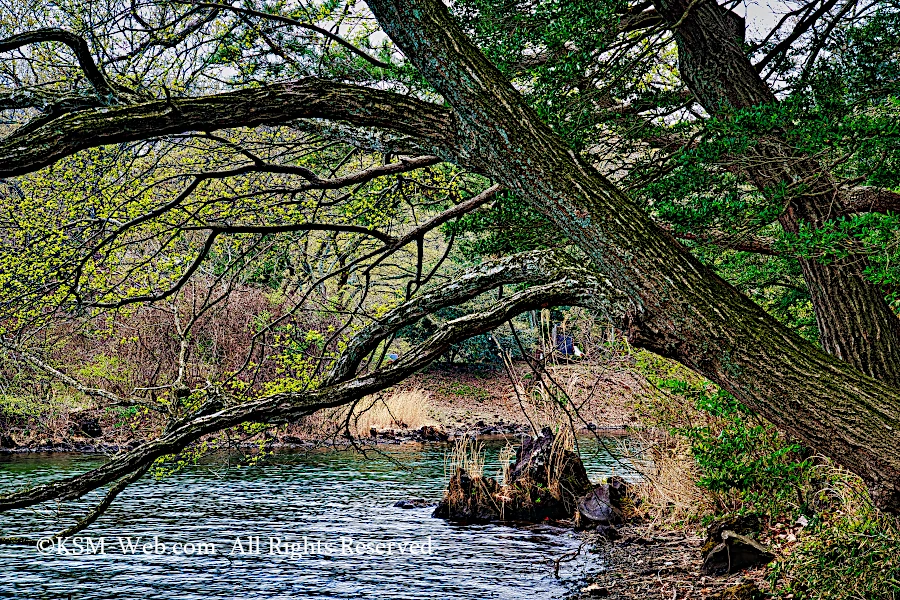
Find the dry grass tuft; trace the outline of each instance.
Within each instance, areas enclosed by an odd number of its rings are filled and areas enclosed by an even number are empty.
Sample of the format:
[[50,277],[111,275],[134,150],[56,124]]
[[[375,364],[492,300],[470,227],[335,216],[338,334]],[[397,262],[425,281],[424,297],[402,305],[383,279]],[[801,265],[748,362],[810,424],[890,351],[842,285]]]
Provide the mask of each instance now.
[[451,514],[467,514],[477,518],[479,513],[490,514],[498,509],[502,512],[493,496],[497,491],[497,484],[495,480],[484,475],[485,455],[483,444],[468,436],[463,436],[455,440],[452,450],[445,457],[445,476],[449,479],[445,499],[451,508]]
[[[571,427],[564,425],[556,427],[557,432],[552,443],[547,465],[548,490],[554,499],[561,501],[578,493],[575,491],[565,489],[565,479],[575,449],[575,438]],[[574,510],[574,506],[568,507]]]
[[445,456],[445,475],[448,477],[457,473],[460,469],[465,472],[471,477],[480,477],[484,476],[485,457],[484,444],[468,436],[461,436],[455,440],[451,452]]
[[510,469],[516,460],[517,448],[511,444],[509,440],[507,440],[505,445],[499,453],[498,458],[500,466],[497,476],[498,481],[500,481],[501,486],[507,486],[510,482]]
[[622,454],[642,477],[642,481],[632,488],[632,496],[637,500],[638,514],[653,521],[666,524],[694,522],[714,511],[714,501],[710,494],[696,484],[702,475],[699,467],[691,452],[690,445],[685,438],[657,432],[637,431],[629,442],[621,444]]
[[[371,429],[418,429],[433,422],[428,415],[428,411],[430,399],[429,393],[420,389],[396,391],[387,398],[379,397],[366,399],[356,405],[349,420],[351,433],[357,436],[368,435]],[[346,419],[346,408],[343,414]]]

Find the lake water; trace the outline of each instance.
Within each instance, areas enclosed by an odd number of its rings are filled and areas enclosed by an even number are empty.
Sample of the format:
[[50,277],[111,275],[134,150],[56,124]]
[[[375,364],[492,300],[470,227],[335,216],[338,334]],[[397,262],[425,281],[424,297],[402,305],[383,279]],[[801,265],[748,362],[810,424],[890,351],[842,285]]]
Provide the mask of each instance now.
[[[48,548],[0,546],[0,598],[104,599],[115,598],[167,599],[350,598],[408,599],[561,598],[583,576],[602,567],[591,554],[562,565],[559,579],[553,578],[552,559],[577,548],[581,540],[575,533],[549,526],[457,525],[429,517],[432,509],[402,509],[391,506],[398,500],[419,497],[437,501],[445,484],[445,445],[390,447],[384,454],[329,451],[277,454],[265,464],[249,467],[228,466],[225,460],[194,467],[162,479],[147,477],[126,489],[100,519],[81,534],[82,554],[71,542],[63,548]],[[0,455],[0,492],[73,474],[100,463],[96,456],[61,454]],[[55,504],[0,514],[0,535],[49,535],[69,525],[101,496],[96,493],[77,503],[67,503],[65,517],[58,521]],[[592,480],[623,471],[623,465],[601,448],[591,444],[581,450]],[[499,444],[488,444],[488,473],[496,472]]]

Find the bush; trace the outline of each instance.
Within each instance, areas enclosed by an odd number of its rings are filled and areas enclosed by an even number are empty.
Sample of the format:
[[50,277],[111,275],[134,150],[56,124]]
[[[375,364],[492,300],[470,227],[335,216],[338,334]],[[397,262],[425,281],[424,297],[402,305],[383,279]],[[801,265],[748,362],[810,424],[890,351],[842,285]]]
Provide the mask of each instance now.
[[[662,433],[662,440],[652,445],[655,450],[673,448],[661,458],[691,458],[690,463],[678,473],[657,469],[656,474],[672,479],[693,479],[693,488],[702,491],[707,502],[695,501],[695,517],[711,518],[726,513],[757,513],[771,525],[779,522],[786,528],[802,515],[807,525],[797,531],[796,544],[786,539],[771,540],[781,555],[768,574],[774,597],[812,600],[855,598],[863,600],[900,600],[900,521],[877,511],[860,477],[837,467],[828,459],[812,454],[742,405],[731,395],[676,364],[648,353],[636,353],[636,364],[659,393],[642,400],[636,409],[644,424]],[[646,487],[668,490],[684,487],[684,481],[649,481]],[[652,507],[657,513],[679,511],[679,507],[668,500]],[[655,498],[651,490],[644,496]],[[702,513],[707,505],[713,510]]]
[[802,512],[807,504],[804,491],[810,477],[812,462],[802,446],[789,440],[771,425],[758,419],[732,396],[723,390],[715,389],[698,395],[697,409],[706,412],[714,418],[713,422],[699,426],[675,428],[673,432],[687,438],[691,446],[691,451],[703,474],[696,483],[700,487],[725,497],[736,497],[741,509],[777,516]]
[[639,353],[637,363],[644,374],[659,392],[637,408],[644,424],[684,440],[698,468],[695,485],[707,492],[717,512],[756,512],[776,517],[796,515],[803,511],[808,503],[806,490],[811,484],[813,461],[809,452],[800,445],[782,434],[772,425],[754,414],[731,395],[674,363],[646,353]]
[[900,598],[900,524],[896,519],[882,514],[873,507],[867,491],[859,478],[842,470],[829,466],[817,469],[826,473],[820,479],[829,483],[819,491],[820,500],[827,503],[811,520],[810,525],[802,534],[797,545],[776,563],[770,574],[770,582],[780,597],[791,595],[796,599],[854,598],[895,600]]

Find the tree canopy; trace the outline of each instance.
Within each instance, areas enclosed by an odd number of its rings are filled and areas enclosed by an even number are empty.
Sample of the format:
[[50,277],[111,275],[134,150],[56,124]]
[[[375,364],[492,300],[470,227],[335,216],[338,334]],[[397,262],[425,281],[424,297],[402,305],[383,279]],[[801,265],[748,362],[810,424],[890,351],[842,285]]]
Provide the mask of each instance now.
[[[900,5],[893,1],[819,0],[783,3],[773,15],[748,14],[742,3],[686,0],[503,3],[463,0],[449,8],[438,0],[374,0],[355,2],[72,1],[56,3],[5,3],[0,21],[0,107],[3,111],[0,342],[22,365],[107,406],[135,406],[165,414],[169,425],[159,436],[77,477],[0,496],[0,511],[79,496],[113,482],[108,499],[163,457],[183,451],[205,436],[250,423],[279,423],[330,407],[349,405],[396,384],[470,337],[492,331],[525,311],[557,306],[583,306],[615,324],[632,343],[690,366],[779,427],[860,475],[882,508],[900,511],[900,304],[898,272]],[[121,352],[158,352],[160,368],[118,388],[67,368],[72,349],[105,331],[115,331]],[[202,334],[205,319],[220,311],[256,311],[244,346],[217,344],[216,373],[192,374],[190,358],[212,347]],[[121,331],[121,315],[165,314],[174,344],[147,345],[145,331]],[[396,361],[384,361],[391,342],[411,326],[425,323],[421,336]]]

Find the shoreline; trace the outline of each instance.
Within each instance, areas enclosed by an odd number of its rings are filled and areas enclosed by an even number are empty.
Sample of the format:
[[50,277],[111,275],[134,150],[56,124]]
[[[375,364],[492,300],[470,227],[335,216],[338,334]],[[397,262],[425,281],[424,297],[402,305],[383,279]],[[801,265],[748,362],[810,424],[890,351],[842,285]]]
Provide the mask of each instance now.
[[[524,414],[514,388],[505,372],[476,365],[437,365],[412,377],[398,392],[414,390],[427,396],[427,416],[408,427],[379,427],[356,432],[356,443],[395,444],[452,440],[467,436],[482,439],[490,435],[517,436],[532,433],[532,421],[540,428],[544,419],[531,408]],[[0,454],[39,452],[72,452],[101,454],[131,449],[146,441],[161,430],[162,424],[152,413],[127,417],[113,410],[97,408],[68,413],[51,419],[43,415],[36,415],[30,420],[0,419]],[[605,435],[622,435],[638,426],[631,410],[635,396],[640,393],[641,383],[633,375],[611,372],[601,365],[569,390],[580,397],[580,422],[575,434],[584,435],[601,432]],[[240,447],[264,446],[295,448],[348,445],[335,423],[316,423],[308,421],[279,426],[274,430],[237,442]],[[563,366],[554,374],[561,379],[570,376],[569,367]],[[519,364],[515,367],[524,373],[527,366]]]
[[[368,447],[444,443],[450,443],[463,438],[485,441],[519,439],[523,436],[532,434],[529,424],[512,423],[501,426],[490,426],[482,428],[444,430],[435,426],[426,426],[418,430],[379,430],[376,436],[362,437],[355,439],[353,444],[337,436],[311,437],[300,437],[287,434],[280,437],[270,437],[260,446],[259,440],[247,440],[233,446],[244,449],[257,449],[261,447],[266,451],[281,450],[303,450],[323,448],[343,449],[358,446]],[[135,449],[149,440],[131,440],[121,444],[102,442],[92,444],[89,440],[73,440],[73,441],[51,444],[25,444],[12,448],[0,448],[0,456],[49,453],[102,454],[118,453]],[[598,434],[604,437],[617,437],[626,436],[635,428],[626,426],[606,425],[592,428],[582,428],[576,432],[579,437],[591,437]],[[431,431],[422,432],[426,428]]]
[[676,598],[680,600],[752,600],[765,588],[765,567],[752,568],[727,575],[705,575],[701,573],[702,558],[701,549],[706,535],[693,528],[655,529],[652,524],[632,523],[620,527],[621,538],[614,541],[598,539],[591,553],[597,556],[602,568],[601,572],[587,578],[565,600],[586,600],[590,598],[608,598],[612,600],[643,600],[647,598]]

